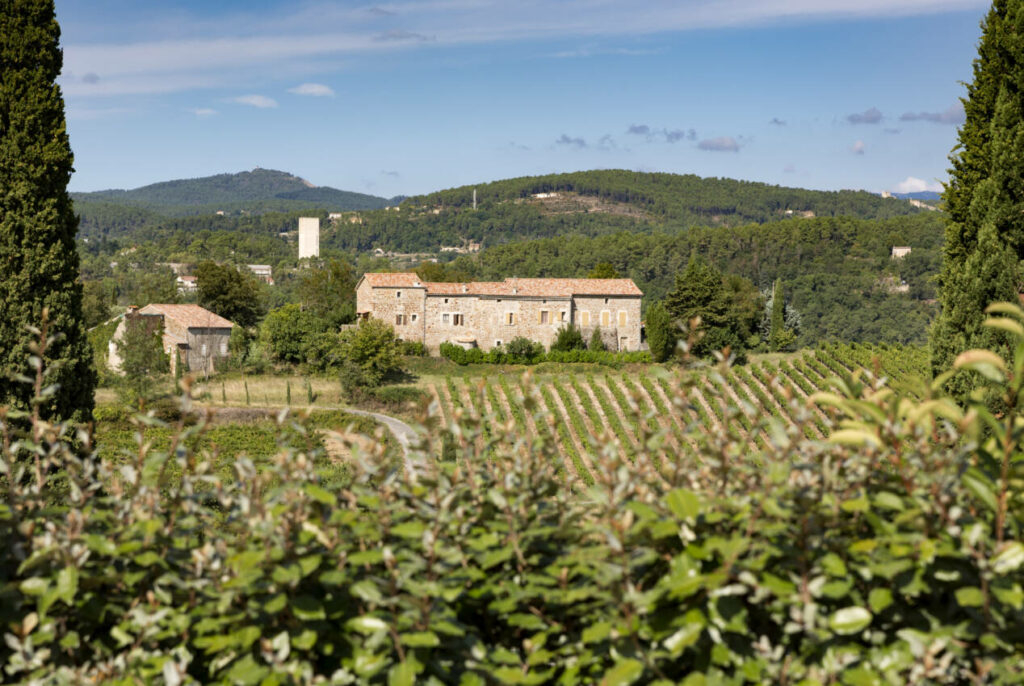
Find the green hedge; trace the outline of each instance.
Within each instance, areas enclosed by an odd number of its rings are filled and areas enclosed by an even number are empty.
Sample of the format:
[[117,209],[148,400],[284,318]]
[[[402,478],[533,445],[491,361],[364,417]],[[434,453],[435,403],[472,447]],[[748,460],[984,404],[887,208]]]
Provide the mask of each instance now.
[[586,350],[552,351],[544,352],[541,347],[529,355],[515,355],[504,349],[498,347],[486,352],[478,348],[466,349],[452,343],[441,343],[440,348],[440,355],[460,365],[475,364],[516,364],[533,365],[545,362],[564,363],[585,363],[598,364],[617,368],[627,364],[652,362],[648,351],[618,352]]
[[[373,439],[357,441],[352,484],[336,488],[321,479],[300,425],[281,433],[279,449],[260,465],[238,457],[228,478],[209,466],[209,453],[192,448],[209,428],[202,420],[179,433],[146,419],[134,458],[112,463],[62,426],[20,431],[0,412],[0,660],[6,681],[41,683],[122,683],[617,684],[794,684],[1021,683],[1024,678],[1024,429],[1024,342],[1017,340],[1013,366],[986,350],[960,356],[957,369],[1001,401],[998,415],[979,404],[963,410],[941,393],[942,377],[927,402],[851,380],[839,394],[816,393],[814,401],[837,411],[844,423],[826,441],[784,436],[761,454],[719,435],[662,475],[650,468],[657,456],[593,456],[593,486],[565,482],[538,437],[532,445],[515,436],[496,437],[483,460],[469,451],[451,463],[432,460],[437,437],[413,447],[408,464],[391,465]],[[1009,337],[1022,327],[1024,312],[1008,307],[1012,321],[996,322]],[[150,429],[170,440],[147,448]]]

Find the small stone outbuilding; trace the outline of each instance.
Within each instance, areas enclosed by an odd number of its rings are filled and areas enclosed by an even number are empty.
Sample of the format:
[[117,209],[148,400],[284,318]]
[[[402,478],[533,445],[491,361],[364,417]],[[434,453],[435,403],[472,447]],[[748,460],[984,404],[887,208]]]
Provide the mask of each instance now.
[[138,318],[146,318],[147,327],[162,329],[163,350],[169,355],[173,372],[178,358],[184,366],[184,371],[212,371],[229,357],[229,345],[231,330],[234,325],[228,320],[200,306],[191,304],[151,304],[142,308],[130,307],[113,335],[108,348],[108,365],[115,371],[120,371],[120,360],[116,342],[121,339],[128,321]]

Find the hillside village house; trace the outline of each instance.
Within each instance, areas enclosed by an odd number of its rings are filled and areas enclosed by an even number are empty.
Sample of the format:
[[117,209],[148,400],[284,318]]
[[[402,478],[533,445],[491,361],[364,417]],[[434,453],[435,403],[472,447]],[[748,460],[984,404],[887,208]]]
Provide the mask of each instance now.
[[357,313],[360,318],[376,318],[393,325],[398,336],[404,340],[422,342],[431,353],[437,353],[441,343],[446,342],[487,350],[521,336],[550,347],[560,326],[577,326],[587,341],[595,328],[600,327],[605,344],[610,350],[631,351],[641,349],[641,300],[643,294],[631,279],[507,279],[501,282],[443,283],[422,282],[415,273],[366,273],[357,284]]
[[173,373],[177,359],[181,360],[185,371],[212,371],[229,356],[229,341],[233,323],[198,305],[184,304],[151,304],[142,308],[130,307],[111,338],[108,349],[108,364],[113,371],[120,371],[121,362],[116,342],[120,340],[129,322],[137,322],[141,319],[150,331],[161,328],[164,352],[169,354]]

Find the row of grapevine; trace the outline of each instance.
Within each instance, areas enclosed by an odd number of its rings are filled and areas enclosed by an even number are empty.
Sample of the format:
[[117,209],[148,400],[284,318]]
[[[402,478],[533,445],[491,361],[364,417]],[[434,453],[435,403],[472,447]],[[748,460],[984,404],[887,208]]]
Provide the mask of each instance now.
[[514,427],[521,435],[536,436],[539,432],[558,446],[557,462],[569,480],[592,484],[591,458],[610,446],[633,458],[642,444],[659,452],[662,469],[670,469],[679,453],[692,451],[699,442],[726,436],[747,443],[752,451],[766,451],[779,431],[795,432],[813,440],[826,438],[833,427],[829,413],[810,402],[810,395],[831,388],[832,380],[870,371],[884,376],[894,384],[912,385],[926,373],[927,353],[915,348],[832,345],[775,362],[759,361],[726,370],[715,368],[682,372],[652,367],[640,373],[567,373],[555,377],[496,373],[478,377],[448,377],[429,388],[446,423],[456,416],[471,416],[480,430],[465,438],[479,451],[486,451],[488,442]]

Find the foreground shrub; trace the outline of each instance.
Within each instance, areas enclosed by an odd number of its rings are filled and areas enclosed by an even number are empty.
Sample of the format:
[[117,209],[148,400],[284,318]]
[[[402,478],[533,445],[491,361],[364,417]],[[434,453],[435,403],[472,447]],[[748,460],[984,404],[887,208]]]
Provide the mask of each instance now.
[[[757,455],[725,432],[691,435],[684,452],[672,451],[646,421],[632,462],[609,433],[590,459],[596,483],[590,488],[560,477],[554,449],[540,434],[525,444],[513,425],[464,416],[448,430],[426,434],[399,468],[387,470],[382,448],[370,439],[345,436],[362,467],[349,488],[326,489],[313,468],[317,455],[284,442],[273,462],[258,471],[249,459],[237,459],[232,480],[212,474],[207,457],[189,449],[206,424],[178,425],[170,451],[151,451],[143,439],[132,458],[112,462],[72,449],[70,428],[34,420],[30,433],[15,435],[5,416],[0,467],[0,622],[5,633],[0,655],[7,679],[43,683],[94,681],[260,683],[656,683],[804,684],[1020,683],[1024,676],[1024,466],[1021,455],[1024,343],[1019,340],[1013,367],[986,350],[963,354],[956,369],[1001,396],[1010,411],[998,418],[979,405],[965,411],[939,394],[921,401],[899,396],[869,375],[835,380],[835,391],[813,398],[842,421],[828,441],[811,441],[765,416],[750,417],[772,437]],[[1024,338],[1024,313],[1009,308],[1010,317],[995,324]],[[676,412],[687,406],[689,374],[677,378]],[[54,503],[51,482],[59,472],[68,494]],[[528,410],[538,410],[527,387]]]

